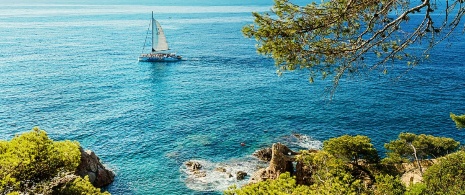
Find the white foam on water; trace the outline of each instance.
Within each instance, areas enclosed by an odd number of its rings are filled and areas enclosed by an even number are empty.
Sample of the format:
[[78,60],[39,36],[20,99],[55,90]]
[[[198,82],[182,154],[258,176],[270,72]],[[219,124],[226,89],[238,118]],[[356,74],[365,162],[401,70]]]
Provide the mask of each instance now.
[[[193,190],[200,191],[224,191],[229,187],[233,185],[240,187],[248,183],[250,178],[255,172],[261,168],[265,168],[268,164],[261,162],[254,158],[250,157],[245,159],[235,159],[229,160],[225,162],[212,162],[205,160],[189,160],[192,162],[196,162],[200,163],[203,167],[198,171],[205,173],[205,176],[200,176],[193,173],[185,164],[185,161],[180,168],[181,176],[181,180],[184,181],[187,187]],[[248,173],[244,180],[236,180],[236,174],[239,170]],[[218,168],[224,168],[227,172],[223,172],[216,170]]]
[[[183,181],[188,188],[197,191],[216,191],[221,192],[233,185],[240,187],[246,184],[250,183],[250,179],[254,173],[261,168],[265,168],[268,166],[268,162],[263,162],[252,156],[242,158],[232,159],[222,162],[213,162],[201,159],[196,159],[183,162],[183,164],[180,168],[181,176],[181,181]],[[308,135],[298,134],[291,134],[293,135],[283,137],[281,142],[294,150],[311,149],[321,150],[322,146],[322,142],[314,139]],[[196,174],[190,168],[185,165],[188,161],[193,162],[201,163],[202,167]],[[239,170],[248,173],[244,180],[237,180],[236,175]],[[217,168],[224,168],[227,172],[218,171]]]
[[295,137],[295,141],[293,144],[306,149],[310,149],[321,150],[322,148],[322,142],[318,140],[316,140],[311,137],[307,135],[299,134],[293,134],[292,137]]

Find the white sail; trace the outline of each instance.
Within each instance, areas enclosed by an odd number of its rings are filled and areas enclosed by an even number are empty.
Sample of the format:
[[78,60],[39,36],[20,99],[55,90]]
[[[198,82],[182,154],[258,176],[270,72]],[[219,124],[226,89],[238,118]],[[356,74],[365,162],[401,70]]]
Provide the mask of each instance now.
[[167,41],[164,33],[159,22],[152,18],[152,51],[162,51],[167,50],[169,49]]
[[[144,62],[157,62],[166,61],[164,62],[171,61],[180,61],[182,58],[182,56],[178,55],[177,56],[175,52],[165,51],[169,49],[165,35],[162,29],[160,24],[155,20],[153,16],[153,11],[152,14],[151,26],[152,34],[152,46],[151,50],[153,50],[149,53],[143,53],[147,45],[144,42],[144,47],[142,53],[139,57],[138,60]],[[148,36],[147,38],[146,36],[146,42],[147,40]]]

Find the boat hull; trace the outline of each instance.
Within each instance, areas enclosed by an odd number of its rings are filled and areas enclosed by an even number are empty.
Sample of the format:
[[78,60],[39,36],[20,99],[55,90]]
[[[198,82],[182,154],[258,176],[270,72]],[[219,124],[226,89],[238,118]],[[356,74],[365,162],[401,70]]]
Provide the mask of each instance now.
[[143,62],[170,62],[179,61],[183,58],[181,56],[175,55],[168,56],[154,55],[141,55],[140,57],[139,55],[138,61]]

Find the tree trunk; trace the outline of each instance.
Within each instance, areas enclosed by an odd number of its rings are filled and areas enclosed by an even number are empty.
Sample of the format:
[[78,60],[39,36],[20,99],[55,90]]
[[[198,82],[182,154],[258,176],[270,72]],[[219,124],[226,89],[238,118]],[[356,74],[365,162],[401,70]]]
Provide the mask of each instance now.
[[410,143],[408,144],[413,148],[414,152],[413,155],[414,153],[415,160],[416,160],[419,167],[421,176],[423,176],[423,172],[420,161],[418,159],[416,149],[413,145],[414,144]]

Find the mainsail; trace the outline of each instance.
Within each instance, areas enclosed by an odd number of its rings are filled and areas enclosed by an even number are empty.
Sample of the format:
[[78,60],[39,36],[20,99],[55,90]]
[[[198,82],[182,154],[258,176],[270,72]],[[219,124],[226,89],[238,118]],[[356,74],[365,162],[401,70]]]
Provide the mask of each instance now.
[[152,16],[152,52],[157,51],[162,51],[167,50],[169,49],[167,41],[164,33],[162,28],[158,21],[156,21]]
[[153,16],[153,12],[152,11],[152,16],[151,25],[150,23],[152,34],[152,45],[151,52],[149,53],[144,53],[144,51],[147,45],[147,40],[149,40],[148,34],[149,36],[150,27],[147,30],[146,38],[144,44],[141,55],[139,56],[138,60],[144,62],[149,62],[172,61],[180,61],[183,57],[175,54],[177,53],[172,51],[168,51],[166,50],[170,50],[164,33],[160,24],[157,20],[155,20]]

